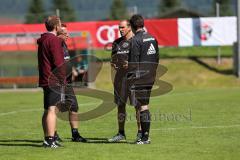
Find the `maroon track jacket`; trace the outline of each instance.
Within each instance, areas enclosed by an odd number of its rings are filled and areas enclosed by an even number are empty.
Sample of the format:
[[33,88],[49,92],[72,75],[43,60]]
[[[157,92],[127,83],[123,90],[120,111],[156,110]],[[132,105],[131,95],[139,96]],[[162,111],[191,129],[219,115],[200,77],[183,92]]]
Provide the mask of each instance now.
[[37,40],[38,48],[38,58],[39,78],[39,86],[42,87],[47,87],[54,82],[49,82],[54,73],[60,83],[64,83],[65,79],[63,66],[64,60],[64,55],[62,45],[62,40],[53,34],[51,33],[45,33],[40,36],[42,37]]

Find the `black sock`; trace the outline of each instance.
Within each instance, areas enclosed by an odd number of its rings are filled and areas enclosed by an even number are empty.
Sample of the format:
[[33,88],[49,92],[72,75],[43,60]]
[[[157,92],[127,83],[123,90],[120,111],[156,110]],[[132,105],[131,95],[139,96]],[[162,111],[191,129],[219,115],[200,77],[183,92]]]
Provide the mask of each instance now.
[[78,129],[76,128],[72,128],[72,137],[78,136],[79,134]]
[[55,137],[57,137],[58,136],[57,131],[55,131],[54,136]]
[[55,131],[54,136],[54,140],[56,141],[57,140],[59,136],[57,132],[58,131]]
[[123,130],[119,130],[119,132],[120,134],[125,136],[125,131]]
[[148,140],[149,136],[150,124],[151,119],[149,110],[145,110],[141,112],[140,113],[140,120],[142,132],[142,140]]
[[48,144],[52,144],[54,141],[55,140],[53,136],[47,136],[46,138],[45,136],[45,140],[46,140]]
[[138,130],[138,133],[142,133],[142,130]]

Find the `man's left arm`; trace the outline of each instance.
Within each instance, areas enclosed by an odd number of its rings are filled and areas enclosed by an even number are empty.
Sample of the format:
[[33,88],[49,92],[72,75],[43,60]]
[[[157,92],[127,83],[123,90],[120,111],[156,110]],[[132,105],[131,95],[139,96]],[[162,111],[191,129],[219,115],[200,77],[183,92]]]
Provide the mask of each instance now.
[[56,69],[54,71],[55,76],[56,76],[61,84],[65,84],[66,78],[66,67],[64,63],[64,54],[62,45],[62,41],[60,39],[56,39],[52,44],[50,49],[51,49],[52,56],[53,58],[54,67],[55,65]]

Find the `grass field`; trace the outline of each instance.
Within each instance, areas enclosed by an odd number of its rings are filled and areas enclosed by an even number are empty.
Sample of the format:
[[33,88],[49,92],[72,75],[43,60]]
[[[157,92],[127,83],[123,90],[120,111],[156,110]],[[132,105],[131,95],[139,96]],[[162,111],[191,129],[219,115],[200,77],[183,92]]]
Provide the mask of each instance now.
[[[180,48],[174,47],[166,47],[160,48],[159,53],[160,51],[160,58],[164,58],[185,57],[195,56],[200,57],[217,57],[218,55],[218,47],[208,47],[203,46],[199,47],[195,46],[196,47],[178,47]],[[231,46],[221,46],[220,48],[220,52],[219,52],[221,57],[232,57],[233,53],[233,47]],[[93,52],[100,58],[104,60],[106,60],[110,59],[111,53],[110,51],[102,50],[97,50]]]
[[[20,91],[0,91],[0,160],[24,160],[29,159],[33,160],[66,159],[110,159],[152,159],[175,160],[183,159],[190,160],[238,160],[240,155],[240,145],[239,141],[240,137],[240,100],[239,96],[240,90],[240,81],[231,74],[232,62],[227,58],[223,60],[221,65],[217,65],[215,59],[170,59],[161,60],[161,64],[167,67],[168,71],[161,79],[165,80],[173,85],[174,89],[169,94],[151,98],[150,108],[152,115],[151,136],[152,144],[142,146],[131,144],[134,140],[136,135],[136,123],[134,119],[134,111],[132,107],[127,107],[128,117],[126,124],[127,143],[106,143],[106,139],[117,133],[116,109],[98,118],[89,121],[81,122],[80,127],[81,134],[85,137],[89,138],[90,143],[74,143],[70,142],[70,130],[68,122],[59,119],[58,124],[58,131],[64,140],[64,148],[60,148],[55,150],[45,149],[41,147],[43,137],[41,127],[42,101],[42,91],[32,91],[28,92]],[[112,92],[111,86],[109,64],[105,63],[100,73],[96,83],[96,87],[105,91]],[[81,113],[95,108],[102,101],[95,99],[79,96],[78,97]]]

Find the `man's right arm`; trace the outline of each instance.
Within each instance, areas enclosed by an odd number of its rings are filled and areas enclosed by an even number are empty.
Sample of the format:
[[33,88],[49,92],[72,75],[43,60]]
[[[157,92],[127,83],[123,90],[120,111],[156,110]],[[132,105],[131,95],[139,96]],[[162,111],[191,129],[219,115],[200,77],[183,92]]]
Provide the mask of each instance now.
[[111,59],[111,63],[110,61],[112,67],[114,67],[114,69],[117,69],[117,64],[116,66],[117,58],[116,56],[117,52],[117,45],[115,41],[114,41],[112,45]]

